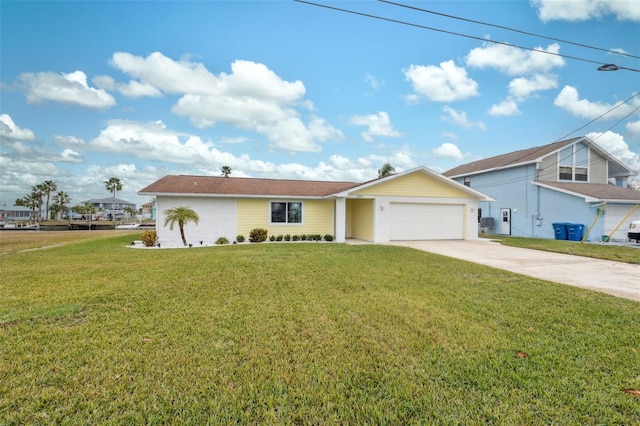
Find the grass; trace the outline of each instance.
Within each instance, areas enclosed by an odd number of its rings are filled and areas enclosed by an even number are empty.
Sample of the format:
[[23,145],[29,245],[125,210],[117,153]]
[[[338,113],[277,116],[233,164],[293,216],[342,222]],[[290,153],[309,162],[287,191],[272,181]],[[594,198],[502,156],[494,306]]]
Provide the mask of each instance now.
[[634,264],[640,264],[640,248],[607,244],[591,243],[583,243],[572,241],[544,239],[523,238],[513,237],[493,236],[490,238],[500,240],[503,245],[555,252],[595,258],[599,259],[616,261]]
[[134,232],[130,230],[82,230],[78,231],[49,231],[45,232],[29,231],[0,231],[0,256],[21,251],[37,249],[45,247],[60,246],[81,241],[101,239],[107,236],[124,235],[130,235],[132,240],[138,238],[140,232]]
[[330,244],[259,244],[172,250],[141,250],[126,248],[132,237],[119,236],[0,256],[0,424],[322,424],[631,424],[640,422],[640,400],[622,389],[640,389],[639,350],[638,344],[640,304],[572,287],[559,285],[402,247]]

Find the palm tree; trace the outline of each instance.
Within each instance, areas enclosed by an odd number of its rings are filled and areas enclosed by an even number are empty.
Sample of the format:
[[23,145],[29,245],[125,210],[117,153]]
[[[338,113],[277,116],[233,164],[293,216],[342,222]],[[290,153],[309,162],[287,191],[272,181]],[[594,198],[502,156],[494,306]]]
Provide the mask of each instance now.
[[54,204],[58,206],[58,218],[60,218],[60,214],[64,214],[65,212],[65,206],[70,203],[71,200],[69,196],[66,192],[62,191],[61,191],[56,194],[55,194],[53,198]]
[[35,211],[41,203],[40,195],[35,189],[32,193],[24,197],[20,198],[15,201],[15,206],[20,206],[27,207],[31,209],[31,219],[34,219],[35,215]]
[[112,212],[111,214],[113,222],[115,226],[115,196],[117,191],[122,191],[123,185],[120,179],[116,177],[112,177],[104,183],[107,190],[112,193],[113,198],[112,201]]
[[32,187],[32,194],[30,195],[36,195],[36,196],[38,200],[38,221],[42,219],[42,207],[44,192],[44,188],[43,184],[39,184]]
[[40,185],[44,195],[46,195],[46,203],[45,216],[48,221],[50,219],[49,214],[49,207],[50,197],[51,193],[56,191],[57,187],[56,183],[50,180],[47,180]]
[[124,212],[127,213],[127,216],[135,217],[137,212],[136,211],[132,206],[128,205],[124,208]]
[[187,243],[184,232],[184,225],[192,220],[195,224],[199,224],[199,217],[197,213],[188,207],[180,206],[174,208],[165,210],[164,213],[166,216],[164,223],[164,227],[165,226],[169,225],[170,230],[173,230],[174,223],[177,223],[179,227],[180,233],[184,246],[188,244]]
[[382,168],[378,170],[378,178],[383,178],[389,176],[394,172],[395,172],[395,168],[389,163],[385,163],[382,167]]
[[229,176],[231,173],[231,169],[230,167],[225,165],[221,169],[221,175],[224,177],[229,177]]

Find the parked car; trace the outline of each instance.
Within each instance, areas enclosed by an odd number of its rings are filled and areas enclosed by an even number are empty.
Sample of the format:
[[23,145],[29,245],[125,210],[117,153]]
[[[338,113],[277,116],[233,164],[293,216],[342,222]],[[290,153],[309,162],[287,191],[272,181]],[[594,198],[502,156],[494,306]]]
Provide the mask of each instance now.
[[628,237],[630,240],[634,240],[638,243],[640,243],[640,221],[634,221],[630,224],[628,232]]

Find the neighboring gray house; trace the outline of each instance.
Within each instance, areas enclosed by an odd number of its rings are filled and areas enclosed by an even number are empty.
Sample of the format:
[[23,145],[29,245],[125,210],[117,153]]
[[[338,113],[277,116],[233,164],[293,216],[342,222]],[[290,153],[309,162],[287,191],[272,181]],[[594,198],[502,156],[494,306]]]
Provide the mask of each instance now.
[[92,204],[98,211],[103,213],[105,217],[110,218],[112,213],[113,212],[117,218],[121,217],[126,216],[124,209],[130,207],[135,210],[136,208],[136,204],[117,198],[109,197],[99,199],[92,199],[84,201],[83,204]]
[[585,240],[600,241],[605,234],[612,240],[625,240],[628,227],[631,221],[640,219],[640,192],[627,187],[628,178],[636,174],[630,169],[587,137],[578,137],[546,145],[513,152],[464,164],[447,171],[444,175],[485,194],[496,200],[479,203],[478,221],[482,232],[526,237],[555,238],[553,223],[568,223],[584,225],[583,234],[592,228]]

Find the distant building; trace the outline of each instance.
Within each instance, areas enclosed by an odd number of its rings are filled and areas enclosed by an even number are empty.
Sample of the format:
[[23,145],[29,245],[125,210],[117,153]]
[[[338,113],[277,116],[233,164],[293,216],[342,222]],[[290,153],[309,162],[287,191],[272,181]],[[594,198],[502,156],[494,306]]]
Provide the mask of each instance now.
[[92,199],[81,202],[83,204],[91,204],[96,209],[98,217],[103,217],[111,219],[114,214],[116,218],[122,218],[130,216],[125,210],[129,207],[134,210],[136,210],[136,204],[117,198],[107,197],[100,199]]
[[9,222],[15,222],[30,221],[33,215],[37,215],[37,210],[34,214],[30,208],[21,206],[14,206],[8,207],[4,204],[0,206],[0,225]]
[[155,205],[155,201],[150,201],[150,202],[143,204],[142,207],[141,213],[143,218],[146,219],[155,219],[156,217]]

